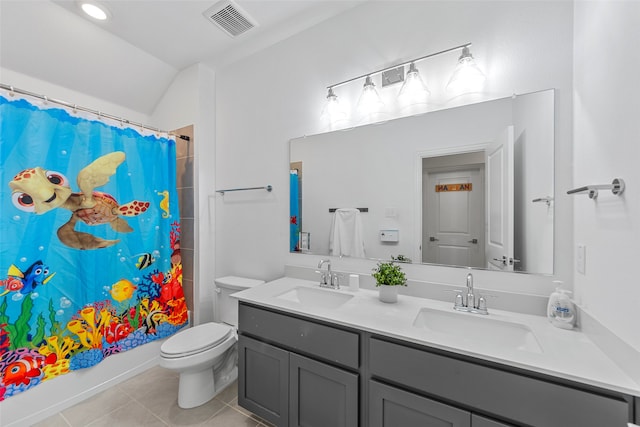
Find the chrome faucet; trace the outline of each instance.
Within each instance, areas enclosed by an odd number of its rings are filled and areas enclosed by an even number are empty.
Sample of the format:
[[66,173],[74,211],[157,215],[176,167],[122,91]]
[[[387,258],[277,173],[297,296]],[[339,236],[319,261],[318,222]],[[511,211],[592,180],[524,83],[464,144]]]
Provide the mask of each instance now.
[[485,297],[480,296],[476,302],[476,297],[473,285],[473,277],[471,273],[469,273],[466,278],[466,297],[463,297],[461,293],[458,293],[455,298],[454,308],[455,310],[487,315],[488,313]]
[[466,288],[467,286],[466,303],[467,307],[475,307],[475,296],[473,286],[473,277],[471,273],[469,273],[466,278]]
[[[319,261],[318,265],[318,269],[320,269],[315,272],[320,274],[320,287],[326,287],[336,289],[340,289],[339,280],[339,275],[331,272],[331,261],[328,259],[324,259]],[[327,263],[327,268],[326,272],[322,270],[322,266]]]

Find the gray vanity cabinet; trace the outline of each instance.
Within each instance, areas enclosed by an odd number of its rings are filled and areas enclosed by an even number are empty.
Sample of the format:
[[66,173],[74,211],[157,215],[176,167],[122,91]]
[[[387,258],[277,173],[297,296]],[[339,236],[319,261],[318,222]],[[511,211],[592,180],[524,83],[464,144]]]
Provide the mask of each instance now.
[[257,415],[279,426],[288,426],[289,375],[289,352],[265,343],[254,340],[243,336],[239,336],[238,345],[238,403]]
[[314,360],[291,353],[289,376],[290,385],[289,414],[289,427],[349,427],[358,425],[358,375],[328,365]]
[[422,345],[242,302],[239,309],[239,364],[238,401],[240,405],[279,427],[500,427],[564,427],[569,426],[592,427],[622,427],[640,416],[640,399],[625,394]]
[[417,426],[440,427],[515,427],[512,425],[503,423],[442,403],[424,397],[410,392],[375,381],[370,381],[369,390],[369,415],[370,427],[394,427]]
[[239,312],[239,353],[238,404],[279,427],[357,427],[359,422],[359,355],[360,333],[240,303]]
[[415,426],[444,427],[471,427],[471,418],[469,412],[393,387],[374,381],[369,382],[369,417],[370,427],[392,427]]
[[[573,384],[527,372],[494,365],[489,363],[403,342],[397,342],[381,337],[374,337],[369,340],[369,360],[370,374],[374,380],[391,383],[399,389],[414,390],[418,393],[436,398],[440,401],[451,402],[458,408],[465,409],[471,414],[486,414],[509,425],[523,425],[539,427],[556,427],[577,426],[584,427],[625,426],[633,417],[632,398],[624,394]],[[502,426],[494,422],[476,416],[477,423],[483,426]],[[472,421],[471,426],[476,427],[476,422]]]

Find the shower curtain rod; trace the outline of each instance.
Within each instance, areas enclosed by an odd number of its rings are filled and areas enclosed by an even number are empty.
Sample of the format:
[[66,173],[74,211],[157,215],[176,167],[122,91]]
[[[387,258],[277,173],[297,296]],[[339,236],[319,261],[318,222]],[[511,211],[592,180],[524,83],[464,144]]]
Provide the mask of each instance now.
[[145,129],[160,133],[166,133],[164,134],[175,136],[183,140],[190,141],[190,137],[186,135],[181,135],[139,123],[130,121],[124,118],[104,113],[98,110],[94,110],[74,104],[65,101],[47,97],[47,96],[38,94],[1,83],[0,84],[0,88],[8,90],[10,94],[16,93],[33,97],[49,102],[65,106],[71,108],[75,111],[77,110],[87,112],[98,116],[99,117],[103,117]]

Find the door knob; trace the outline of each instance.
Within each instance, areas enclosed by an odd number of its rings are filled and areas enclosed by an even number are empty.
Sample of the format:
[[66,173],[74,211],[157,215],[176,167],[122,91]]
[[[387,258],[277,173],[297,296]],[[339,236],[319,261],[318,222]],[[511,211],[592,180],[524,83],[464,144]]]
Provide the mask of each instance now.
[[502,262],[503,265],[507,265],[507,260],[506,256],[503,256],[501,259],[495,258],[492,259],[496,261]]
[[468,243],[477,244],[478,244],[478,239],[474,238],[474,239],[468,241]]
[[432,236],[430,236],[429,239],[429,241],[434,242],[434,241],[438,241],[440,240]]

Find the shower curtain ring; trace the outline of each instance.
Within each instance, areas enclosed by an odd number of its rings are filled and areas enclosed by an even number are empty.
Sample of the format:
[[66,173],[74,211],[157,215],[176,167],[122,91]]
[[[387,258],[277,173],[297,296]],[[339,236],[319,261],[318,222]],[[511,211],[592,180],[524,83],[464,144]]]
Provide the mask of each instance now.
[[44,104],[47,105],[48,103],[48,98],[45,94],[44,99]]
[[10,90],[9,94],[11,97],[15,96],[14,87],[12,86],[10,86]]
[[73,108],[72,112],[73,110],[73,113],[77,113],[77,104],[74,104]]

